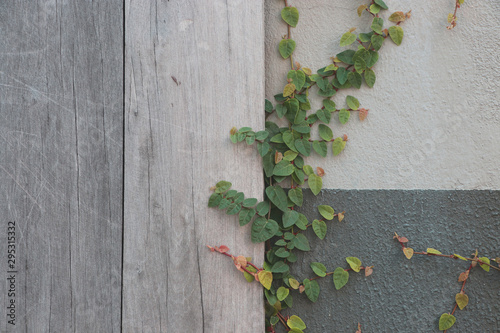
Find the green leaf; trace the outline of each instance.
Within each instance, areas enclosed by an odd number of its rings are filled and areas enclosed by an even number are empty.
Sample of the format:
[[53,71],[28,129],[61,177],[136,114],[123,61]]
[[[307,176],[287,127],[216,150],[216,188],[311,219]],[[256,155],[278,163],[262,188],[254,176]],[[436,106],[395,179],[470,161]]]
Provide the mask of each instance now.
[[365,83],[371,88],[373,87],[376,81],[376,76],[374,71],[369,68],[368,67],[365,71],[364,75]]
[[[330,112],[334,112],[336,107],[336,103],[328,99],[323,99],[323,102],[322,102],[325,109]],[[340,71],[340,68],[339,69]]]
[[336,289],[338,290],[340,289],[347,284],[349,277],[349,275],[347,271],[340,267],[337,267],[334,272],[333,277],[334,284]]
[[319,212],[325,219],[329,220],[333,220],[334,216],[334,210],[331,206],[325,205],[319,205],[318,208]]
[[363,42],[367,42],[371,40],[371,36],[373,36],[373,32],[369,32],[371,33],[360,33],[359,35],[359,39]]
[[280,176],[287,176],[291,175],[294,171],[294,166],[289,161],[283,160],[276,164],[273,170],[273,175]]
[[263,201],[258,204],[257,203],[256,210],[257,214],[261,216],[265,216],[269,211],[269,204],[267,201]]
[[306,329],[306,325],[305,324],[300,317],[296,316],[297,315],[292,315],[287,321],[287,325],[292,329],[298,329],[302,330]]
[[345,109],[341,109],[339,113],[339,120],[342,124],[346,124],[348,121],[350,117],[350,111],[349,111]]
[[323,141],[317,141],[317,140],[313,142],[313,148],[320,156],[325,157],[326,157],[327,153],[327,146],[325,142]]
[[265,131],[261,131],[257,132],[255,136],[256,140],[264,140],[269,136],[269,132]]
[[258,273],[259,282],[268,290],[271,288],[272,283],[273,279],[273,276],[271,272],[264,270],[263,270]]
[[222,199],[223,198],[220,194],[216,193],[213,193],[210,197],[208,203],[208,207],[217,207]]
[[281,133],[279,133],[277,134],[272,137],[271,136],[270,142],[275,143],[281,143],[285,142],[283,140],[283,134]]
[[298,206],[302,206],[303,202],[303,193],[301,188],[299,187],[297,188],[296,188],[289,190],[288,195],[288,196],[293,203]]
[[378,14],[380,12],[381,8],[380,6],[376,4],[372,4],[370,7],[370,12],[374,14]]
[[362,81],[362,78],[360,74],[356,72],[349,72],[348,75],[348,80],[352,85],[353,86],[359,89],[360,89]]
[[383,43],[385,39],[382,36],[378,35],[374,35],[376,34],[372,35],[371,40],[372,46],[373,46],[375,50],[379,50],[382,46]]
[[292,127],[292,129],[302,134],[306,134],[310,133],[311,129],[308,123],[306,122],[301,122],[303,123],[295,124]]
[[285,273],[289,271],[289,266],[282,261],[278,261],[272,266],[271,271],[273,273]]
[[372,22],[371,27],[372,30],[379,34],[382,34],[383,23],[383,19],[381,18],[375,17]]
[[292,210],[289,210],[285,212],[282,219],[284,228],[288,228],[294,225],[297,220],[298,220],[299,216],[299,215],[296,211]]
[[252,207],[256,205],[258,201],[256,198],[246,198],[242,203],[243,207],[250,208],[248,207]]
[[223,193],[227,191],[231,188],[232,184],[230,182],[226,181],[219,181],[216,185],[215,193]]
[[384,9],[388,9],[388,7],[383,0],[374,0],[375,4],[379,5],[380,7]]
[[[284,248],[279,248],[275,253],[276,256],[280,258],[286,258],[290,256],[290,252],[288,251]],[[286,243],[285,244],[286,246]]]
[[399,46],[402,42],[404,36],[404,32],[402,28],[399,26],[391,26],[389,29],[389,34],[394,43]]
[[270,177],[273,175],[274,163],[274,155],[272,152],[268,152],[262,159],[263,163],[263,167],[265,172],[265,176],[269,178]]
[[327,141],[329,141],[333,139],[333,133],[330,127],[323,124],[320,124],[318,127],[320,137],[324,140]]
[[279,317],[277,315],[273,315],[269,320],[270,324],[274,326],[279,322]]
[[287,110],[287,108],[282,104],[277,104],[276,107],[276,112],[279,119],[280,117],[280,119],[286,114]]
[[301,154],[305,156],[309,156],[311,151],[311,146],[310,142],[306,139],[296,139],[294,143],[295,147],[298,151]]
[[246,140],[247,145],[252,145],[255,141],[255,135],[247,135]]
[[263,242],[273,237],[275,233],[279,230],[279,226],[277,222],[271,219],[267,220],[267,219],[263,217],[259,217],[253,221],[251,232],[251,241],[254,243],[258,243]]
[[[336,76],[339,82],[339,83],[343,85],[347,81],[348,75],[349,72],[343,67],[340,67],[337,71],[337,72]],[[335,109],[331,110],[329,111],[335,111],[333,110]]]
[[284,142],[287,146],[289,148],[293,151],[297,152],[297,150],[294,143],[295,140],[292,132],[288,130],[284,132],[282,136]]
[[348,31],[349,32],[344,33],[341,38],[340,41],[340,46],[342,47],[347,46],[351,44],[355,41],[356,41],[356,35]]
[[298,23],[299,17],[299,11],[294,7],[286,7],[282,9],[281,14],[282,19],[289,25],[295,28]]
[[306,296],[313,302],[316,302],[319,296],[320,290],[318,283],[314,280],[311,281],[307,279],[306,278],[303,282],[305,289]]
[[269,113],[271,113],[273,110],[273,105],[269,100],[265,99],[265,111]]
[[238,204],[243,202],[244,200],[244,193],[240,192],[239,192],[234,196],[233,201],[234,203]]
[[231,203],[231,201],[225,198],[223,198],[220,202],[218,206],[218,208],[222,210],[227,208]]
[[243,208],[239,213],[239,222],[240,226],[243,226],[249,223],[256,213],[256,211],[255,209],[251,209]]
[[299,218],[295,224],[296,226],[302,230],[306,230],[307,228],[308,221],[306,216],[304,214],[300,213],[299,214]]
[[314,262],[310,264],[310,266],[316,275],[320,276],[321,277],[325,277],[326,275],[326,268],[322,263],[316,262]]
[[347,257],[346,260],[347,262],[353,270],[353,271],[358,272],[360,271],[361,264],[362,264],[360,260],[356,257]]
[[353,110],[358,110],[360,105],[359,100],[356,98],[352,96],[348,95],[346,98],[346,102],[350,109],[351,108]]
[[283,189],[278,185],[273,185],[275,186],[271,186],[267,187],[265,191],[267,196],[270,200],[276,207],[284,212],[288,210],[287,200],[287,196]]
[[334,140],[332,145],[333,155],[336,156],[340,154],[343,150],[345,147],[346,143],[343,139],[339,137]]
[[443,313],[445,314],[442,314],[439,320],[439,330],[442,330],[440,331],[446,330],[452,327],[456,321],[456,318],[452,315],[447,313]]
[[331,118],[331,112],[325,109],[321,109],[317,111],[316,114],[319,120],[323,122],[324,123],[329,123]]
[[357,58],[355,62],[355,68],[356,72],[361,73],[365,70],[367,66],[366,67],[366,62],[361,58]]
[[292,79],[292,83],[295,85],[296,90],[301,90],[305,83],[305,75],[303,71],[299,70],[290,70],[287,75],[288,80],[289,79]]
[[366,63],[367,63],[367,67],[371,68],[372,67],[373,67],[378,60],[379,56],[378,52],[371,50],[368,51],[369,57],[369,59],[365,59]]
[[350,65],[354,65],[353,58],[355,51],[353,50],[346,50],[336,55],[337,58],[341,61],[345,63]]
[[295,41],[291,39],[284,39],[280,41],[279,46],[279,51],[281,55],[284,59],[286,59],[292,55],[296,45]]
[[[480,267],[484,270],[488,272],[489,272],[490,268],[489,266],[484,264],[480,263]],[[481,258],[477,258],[479,259],[483,262],[489,264],[490,264],[490,259],[486,257],[479,257]]]
[[270,144],[268,142],[264,142],[260,143],[261,142],[257,143],[257,149],[260,156],[263,157],[268,153],[270,148]]
[[286,296],[287,298],[289,294],[289,289],[282,286],[283,287],[278,288],[277,293],[277,297],[279,301],[281,301],[285,300]]
[[325,222],[315,219],[317,220],[313,220],[312,224],[313,230],[317,236],[319,238],[322,240],[325,238],[327,230],[327,226]]
[[310,251],[310,248],[308,239],[301,233],[295,236],[295,237],[292,241],[295,247],[300,250],[303,251]]
[[310,174],[308,180],[308,185],[314,195],[318,195],[322,188],[322,178],[314,174]]

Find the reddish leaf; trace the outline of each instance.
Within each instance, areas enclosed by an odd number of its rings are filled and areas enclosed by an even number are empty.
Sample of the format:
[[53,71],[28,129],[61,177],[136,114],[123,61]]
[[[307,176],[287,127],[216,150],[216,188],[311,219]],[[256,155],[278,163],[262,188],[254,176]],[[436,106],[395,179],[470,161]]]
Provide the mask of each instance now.
[[302,293],[305,291],[305,286],[304,285],[300,285],[299,288],[299,292]]
[[223,245],[221,245],[221,246],[217,248],[216,246],[216,250],[221,253],[225,253],[229,251],[229,248],[227,246]]
[[466,281],[469,275],[469,271],[467,270],[468,271],[463,272],[459,275],[458,282],[462,282]]
[[317,174],[319,177],[323,177],[325,174],[325,172],[323,168],[319,167],[317,167]]
[[366,119],[369,110],[367,109],[362,108],[358,110],[359,119],[362,121]]
[[365,275],[366,277],[370,276],[373,272],[373,267],[375,266],[368,266],[370,267],[366,267],[365,270]]
[[234,263],[236,267],[239,271],[244,272],[244,270],[240,267],[246,268],[247,266],[247,258],[243,256],[237,256],[237,257],[233,259]]
[[358,324],[358,328],[356,332],[354,333],[362,333],[361,328],[361,326],[359,322]]
[[207,247],[211,250],[209,251],[213,252],[216,250],[212,247],[207,245]]
[[276,151],[275,156],[275,164],[278,164],[283,158],[283,156],[281,152]]

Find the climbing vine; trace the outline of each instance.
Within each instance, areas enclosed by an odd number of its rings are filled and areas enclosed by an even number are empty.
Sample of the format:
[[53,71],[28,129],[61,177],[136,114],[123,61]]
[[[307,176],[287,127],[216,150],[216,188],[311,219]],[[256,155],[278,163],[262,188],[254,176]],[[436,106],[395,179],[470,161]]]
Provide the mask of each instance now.
[[[310,238],[313,234],[320,240],[325,239],[328,228],[341,228],[345,213],[326,204],[318,206],[317,216],[312,217],[312,221],[300,211],[303,204],[303,187],[307,186],[315,196],[322,190],[325,173],[321,167],[314,168],[304,160],[313,153],[323,157],[327,156],[330,149],[335,157],[343,152],[348,141],[347,135],[334,135],[333,124],[337,129],[351,120],[351,113],[356,112],[360,122],[367,117],[369,110],[361,106],[359,99],[349,94],[344,101],[334,101],[337,91],[348,89],[358,91],[364,84],[372,89],[376,82],[375,66],[379,59],[379,52],[387,39],[399,46],[403,42],[404,34],[401,24],[411,17],[411,12],[395,11],[387,19],[394,24],[387,28],[380,14],[389,7],[381,0],[373,0],[358,7],[357,16],[367,16],[371,21],[370,31],[355,34],[356,28],[352,28],[341,35],[340,46],[349,48],[329,58],[330,62],[315,72],[294,60],[295,43],[290,32],[299,25],[299,11],[285,0],[280,16],[287,25],[287,32],[277,47],[279,53],[284,60],[290,61],[290,69],[286,75],[283,90],[274,96],[274,103],[266,99],[264,108],[266,115],[265,129],[256,131],[249,127],[231,128],[230,139],[234,144],[242,142],[255,146],[262,160],[265,178],[265,199],[260,202],[255,198],[246,198],[243,192],[232,189],[232,183],[222,180],[212,187],[213,193],[209,199],[208,206],[225,211],[227,215],[237,215],[240,227],[251,223],[251,241],[255,243],[266,242],[264,267],[259,267],[252,262],[252,258],[231,254],[228,246],[207,246],[212,251],[229,257],[248,282],[256,281],[264,287],[266,332],[276,332],[277,325],[282,325],[288,332],[303,332],[306,328],[304,321],[297,315],[286,316],[282,310],[293,307],[293,299],[297,294],[303,294],[314,303],[321,293],[317,279],[329,278],[337,291],[348,284],[350,274],[363,272],[367,278],[374,272],[374,266],[363,265],[361,260],[354,256],[345,258],[347,265],[330,270],[321,262],[310,263],[311,277],[300,277],[293,276],[290,266],[298,260],[297,251],[310,251]],[[321,108],[313,112],[310,101],[314,94],[321,100]],[[450,24],[456,24],[456,9]],[[361,333],[361,325],[357,324],[357,333]],[[458,7],[464,0],[457,0]]]

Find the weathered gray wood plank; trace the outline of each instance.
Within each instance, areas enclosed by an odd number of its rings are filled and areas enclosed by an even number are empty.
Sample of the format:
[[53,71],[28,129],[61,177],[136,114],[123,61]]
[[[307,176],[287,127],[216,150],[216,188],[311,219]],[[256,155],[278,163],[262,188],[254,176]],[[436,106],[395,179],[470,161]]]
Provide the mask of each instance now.
[[259,1],[126,0],[125,119],[125,178],[123,332],[262,332],[264,328],[262,292],[257,283],[248,284],[227,258],[208,251],[205,245],[226,245],[235,253],[254,257],[260,264],[263,256],[263,246],[250,244],[249,225],[241,229],[235,217],[227,217],[222,212],[206,208],[211,186],[221,179],[232,181],[235,188],[262,200],[263,185],[260,160],[254,148],[230,144],[229,131],[232,126],[251,126],[262,130],[264,123],[263,3]]
[[[7,301],[5,282],[1,283],[0,296],[1,306],[0,331],[31,332],[120,332],[121,280],[123,105],[123,4],[121,0],[91,1],[38,1],[17,0],[0,2],[0,196],[1,236],[5,237],[7,221],[13,220],[17,223],[16,294],[16,327],[6,323],[5,308]],[[2,282],[6,275],[6,243],[3,237],[0,269]]]

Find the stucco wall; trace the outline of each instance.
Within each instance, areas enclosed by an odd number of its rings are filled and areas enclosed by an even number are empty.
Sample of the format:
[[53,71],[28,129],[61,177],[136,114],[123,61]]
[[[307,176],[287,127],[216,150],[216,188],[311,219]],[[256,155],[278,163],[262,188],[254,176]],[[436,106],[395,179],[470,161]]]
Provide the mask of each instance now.
[[[330,150],[326,160],[314,154],[307,162],[313,166],[322,166],[328,175],[323,179],[325,188],[365,189],[498,189],[500,184],[500,115],[499,111],[500,101],[500,60],[496,36],[500,36],[500,0],[467,0],[458,13],[458,27],[450,31],[446,29],[448,13],[454,10],[454,0],[430,1],[388,0],[389,11],[381,14],[386,19],[394,10],[412,11],[412,18],[402,24],[405,34],[402,45],[398,47],[387,39],[380,51],[380,58],[374,69],[378,78],[372,90],[363,85],[361,90],[353,89],[339,92],[333,100],[340,106],[345,105],[345,96],[351,94],[359,99],[362,107],[370,109],[369,117],[361,123],[354,114],[348,124],[342,126],[336,118],[332,123],[335,136],[347,134],[349,141],[343,153],[334,158]],[[340,36],[351,27],[358,27],[356,33],[369,31],[371,19],[367,12],[360,19],[355,13],[360,1],[330,0],[289,1],[300,10],[300,19],[297,28],[292,30],[292,37],[297,43],[294,59],[314,71],[330,63],[328,58],[345,49],[339,46]],[[280,17],[283,1],[266,1],[266,97],[274,102],[274,95],[282,91],[291,62],[279,56],[277,45],[287,29]]]

